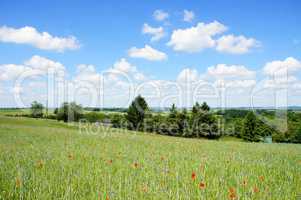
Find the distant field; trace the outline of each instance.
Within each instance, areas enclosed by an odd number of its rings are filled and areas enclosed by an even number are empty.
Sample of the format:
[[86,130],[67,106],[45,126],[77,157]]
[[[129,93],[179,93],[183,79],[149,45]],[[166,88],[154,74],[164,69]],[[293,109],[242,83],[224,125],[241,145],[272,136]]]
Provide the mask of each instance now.
[[0,116],[0,199],[139,199],[222,199],[270,199],[293,199],[300,193],[301,183],[301,145],[287,144],[276,144],[248,143],[237,141],[228,141],[232,138],[225,138],[221,141],[213,141],[197,139],[188,139],[140,133],[110,129],[106,131],[109,135],[102,137],[105,131],[99,131],[99,135],[80,134],[77,125],[70,126],[57,121],[25,118],[13,118]]

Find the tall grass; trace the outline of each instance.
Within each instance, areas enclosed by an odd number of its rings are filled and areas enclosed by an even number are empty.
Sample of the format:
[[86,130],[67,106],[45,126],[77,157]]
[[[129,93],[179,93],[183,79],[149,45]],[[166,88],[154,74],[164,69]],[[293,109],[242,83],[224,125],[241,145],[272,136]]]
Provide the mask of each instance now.
[[108,136],[79,134],[77,127],[49,120],[18,118],[0,117],[0,199],[140,199],[259,199],[295,199],[301,188],[301,146],[290,144],[271,144],[249,143],[234,141],[214,141],[171,137],[149,134],[129,132],[120,132],[117,128]]

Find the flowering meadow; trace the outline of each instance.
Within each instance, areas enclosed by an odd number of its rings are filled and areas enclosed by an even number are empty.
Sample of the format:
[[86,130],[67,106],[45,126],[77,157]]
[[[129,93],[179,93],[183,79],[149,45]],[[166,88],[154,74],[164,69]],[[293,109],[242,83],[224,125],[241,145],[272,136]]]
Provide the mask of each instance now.
[[105,129],[110,134],[105,134],[100,131],[93,134],[80,133],[77,125],[69,125],[51,120],[19,118],[0,117],[0,199],[99,199],[103,200],[114,199],[163,199],[216,199],[220,200],[227,199],[261,200],[266,199],[284,200],[295,199],[301,195],[301,145],[295,144],[278,144],[250,143],[238,141],[214,141],[202,139],[189,139],[138,132],[124,131],[117,129]]

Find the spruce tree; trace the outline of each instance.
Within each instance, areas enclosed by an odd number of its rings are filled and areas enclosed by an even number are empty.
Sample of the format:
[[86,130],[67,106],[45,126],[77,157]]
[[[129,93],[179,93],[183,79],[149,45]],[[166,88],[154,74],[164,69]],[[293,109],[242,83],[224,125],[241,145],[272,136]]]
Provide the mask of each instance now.
[[249,112],[246,116],[244,120],[243,134],[242,135],[243,139],[247,140],[248,141],[254,141],[258,140],[258,138],[256,134],[256,117],[253,112]]
[[209,112],[210,110],[210,108],[206,102],[203,102],[201,106],[201,110],[205,112]]
[[126,119],[127,119],[130,124],[130,127],[128,128],[132,129],[137,130],[142,123],[145,117],[147,110],[148,112],[148,107],[147,103],[144,98],[140,95],[138,95],[132,102],[127,111]]

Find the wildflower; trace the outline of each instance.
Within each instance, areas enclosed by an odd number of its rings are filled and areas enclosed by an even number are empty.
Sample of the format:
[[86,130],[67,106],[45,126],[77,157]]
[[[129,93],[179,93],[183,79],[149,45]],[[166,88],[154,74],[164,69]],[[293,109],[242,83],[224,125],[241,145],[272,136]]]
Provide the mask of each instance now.
[[206,186],[204,182],[200,182],[199,185],[200,190],[201,189],[205,189],[206,187]]
[[191,177],[193,181],[196,179],[196,173],[194,172],[192,172]]
[[230,193],[229,195],[229,199],[234,200],[232,199],[236,199],[236,194],[234,193]]
[[254,193],[258,193],[259,192],[259,188],[255,186],[254,185],[253,191]]
[[111,163],[113,162],[111,158],[109,161],[108,159],[108,164],[113,164]]
[[164,157],[162,155],[160,159],[161,159],[162,162],[164,159]]
[[264,181],[264,176],[259,176],[260,181]]
[[22,182],[20,178],[18,176],[16,179],[16,187],[19,188],[21,186]]
[[134,168],[138,168],[138,163],[136,162],[133,164]]
[[229,188],[229,193],[236,193],[235,189],[232,187]]
[[232,199],[236,199],[236,192],[234,188],[230,187],[229,190],[229,199],[234,200]]

